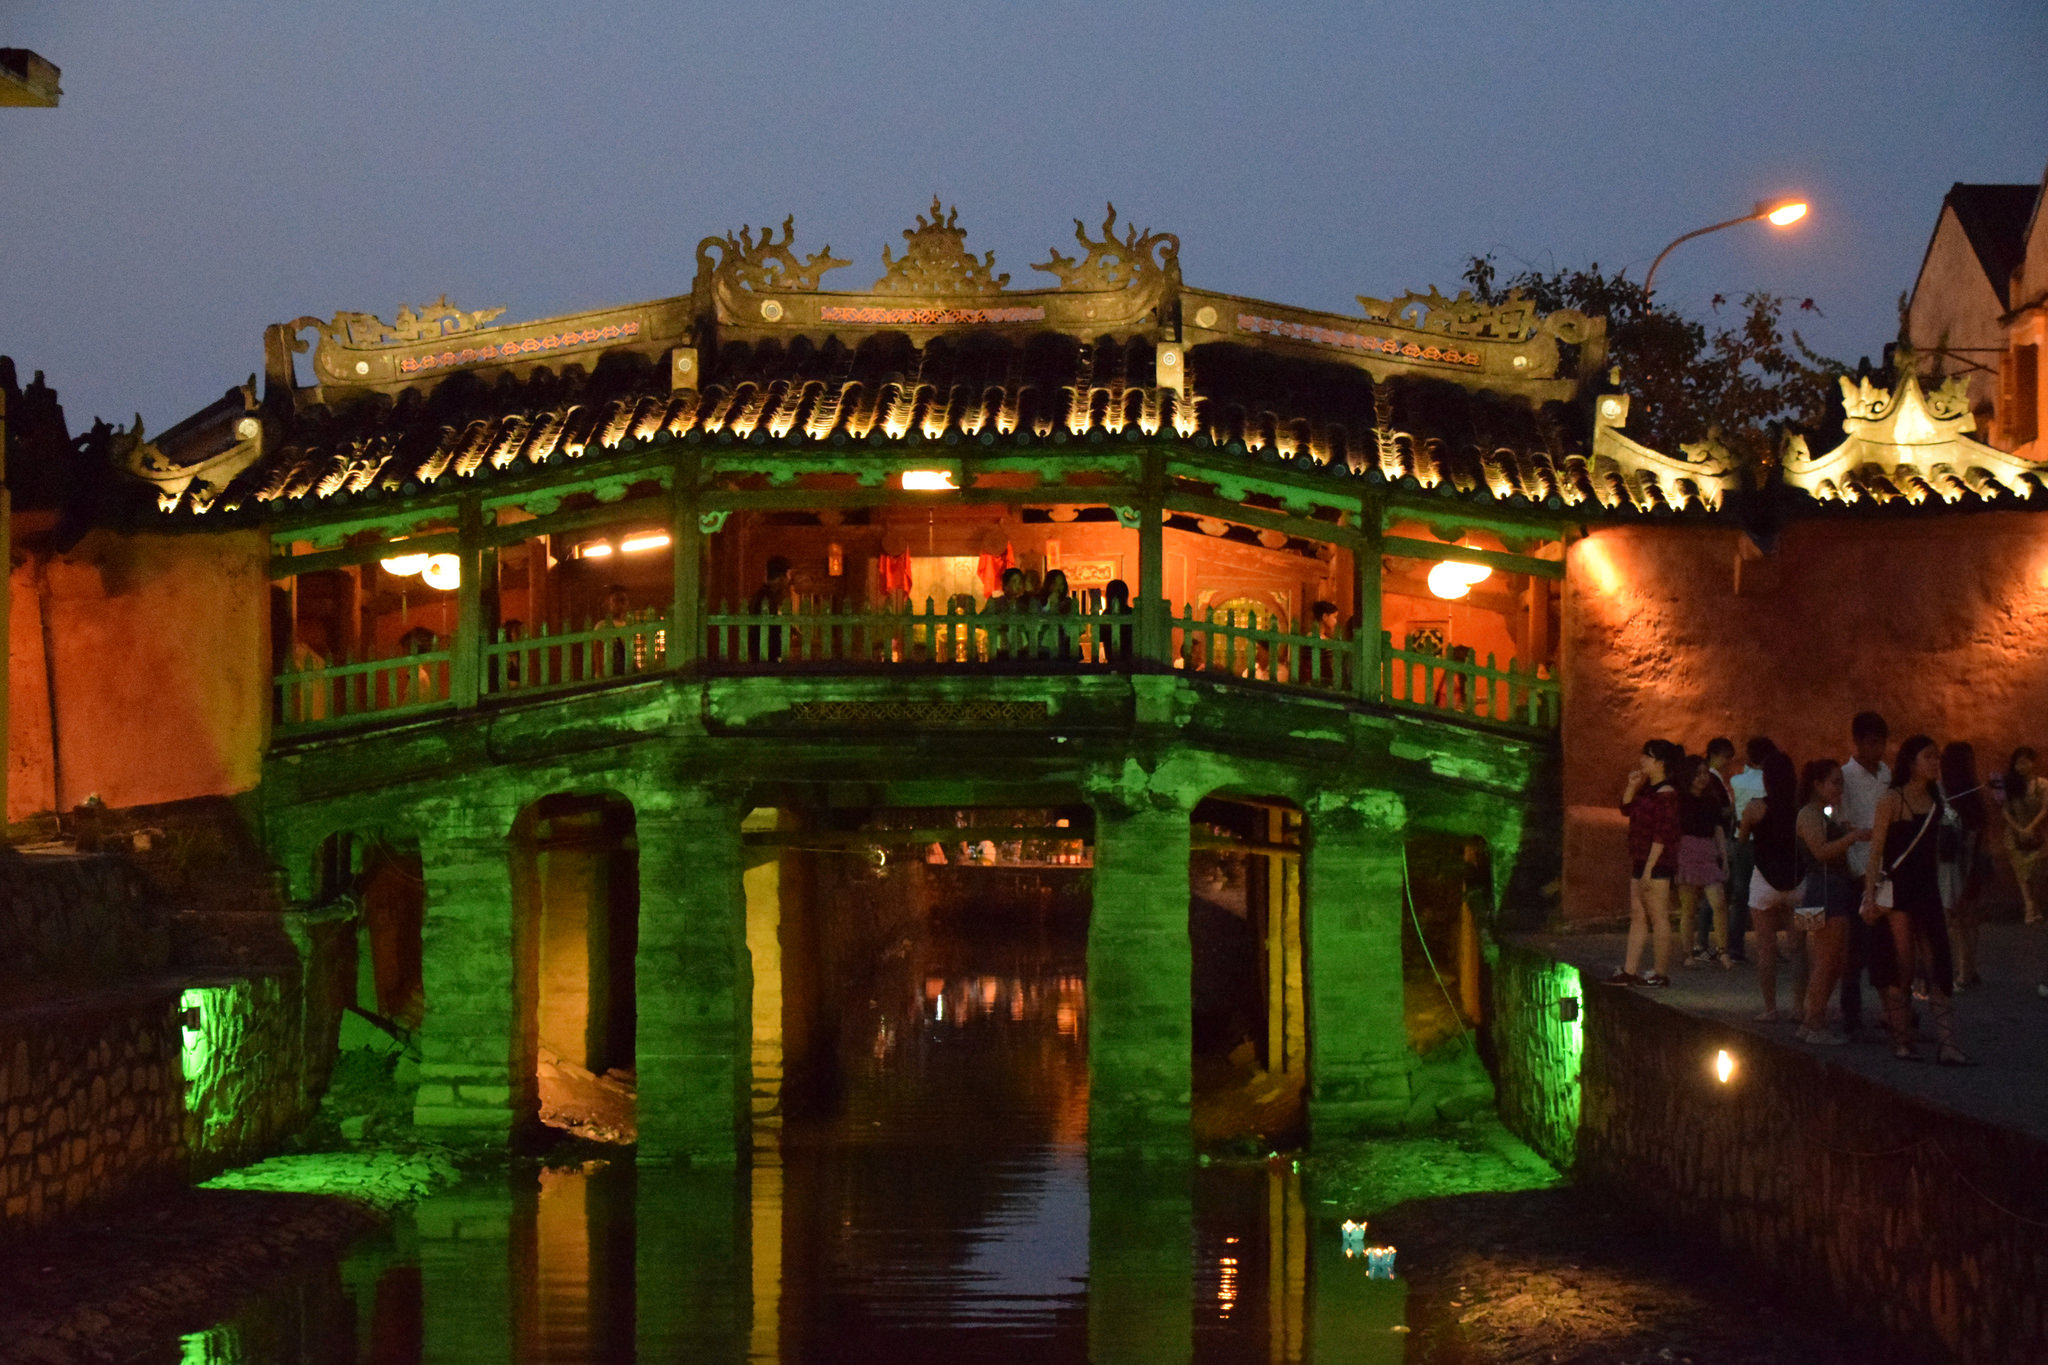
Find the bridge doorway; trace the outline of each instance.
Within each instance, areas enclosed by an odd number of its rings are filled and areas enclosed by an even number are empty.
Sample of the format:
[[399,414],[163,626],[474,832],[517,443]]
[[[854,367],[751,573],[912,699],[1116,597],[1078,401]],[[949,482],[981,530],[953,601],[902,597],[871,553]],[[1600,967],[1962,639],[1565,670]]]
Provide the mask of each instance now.
[[635,1135],[635,957],[638,936],[639,894],[633,808],[614,797],[557,795],[543,798],[520,817],[513,835],[514,887],[523,925],[520,972],[535,1065],[540,1121],[545,1126],[596,1141],[631,1142]]
[[917,1114],[917,1124],[977,1130],[999,1109],[1046,1137],[1083,1139],[1086,1113],[1085,972],[1093,819],[1085,806],[1054,808],[881,808],[857,811],[757,808],[744,823],[748,941],[753,964],[753,1119],[758,1149],[800,1132],[812,1136],[854,1119],[886,1129]]
[[1289,802],[1262,799],[1212,797],[1199,803],[1192,815],[1189,930],[1192,956],[1193,1124],[1196,1143],[1213,1146],[1249,1145],[1259,1150],[1299,1142],[1305,1135],[1307,1056],[1301,856],[1302,813]]

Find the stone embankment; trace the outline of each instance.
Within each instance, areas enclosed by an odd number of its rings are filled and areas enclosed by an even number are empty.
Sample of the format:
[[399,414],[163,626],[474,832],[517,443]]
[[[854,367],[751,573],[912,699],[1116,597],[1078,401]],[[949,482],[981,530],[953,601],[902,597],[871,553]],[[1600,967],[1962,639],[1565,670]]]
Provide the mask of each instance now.
[[[1808,1050],[1775,1042],[1624,989],[1581,985],[1578,971],[1530,948],[1507,944],[1494,965],[1492,1039],[1504,1119],[1516,1133],[1579,1179],[1680,1230],[1712,1239],[1791,1300],[1827,1308],[1920,1359],[1983,1363],[2048,1361],[2048,1143],[1901,1093]],[[1724,1049],[1735,1065],[1724,1082],[1713,1065]]]

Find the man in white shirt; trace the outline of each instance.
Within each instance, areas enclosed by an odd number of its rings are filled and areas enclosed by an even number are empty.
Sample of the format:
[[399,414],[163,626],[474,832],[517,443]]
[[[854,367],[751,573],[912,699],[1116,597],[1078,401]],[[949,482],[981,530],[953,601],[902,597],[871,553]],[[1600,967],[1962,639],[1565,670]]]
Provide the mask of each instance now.
[[[1867,871],[1870,845],[1867,836],[1873,824],[1878,800],[1891,783],[1892,771],[1883,758],[1888,746],[1888,727],[1883,717],[1873,712],[1860,712],[1851,720],[1854,755],[1843,763],[1844,797],[1835,818],[1847,828],[1864,831],[1866,838],[1850,846],[1846,857],[1852,873],[1860,879]],[[1840,994],[1843,1031],[1852,1034],[1861,1024],[1862,1005],[1861,978],[1874,951],[1890,951],[1889,928],[1867,925],[1859,914],[1850,916],[1850,943]]]

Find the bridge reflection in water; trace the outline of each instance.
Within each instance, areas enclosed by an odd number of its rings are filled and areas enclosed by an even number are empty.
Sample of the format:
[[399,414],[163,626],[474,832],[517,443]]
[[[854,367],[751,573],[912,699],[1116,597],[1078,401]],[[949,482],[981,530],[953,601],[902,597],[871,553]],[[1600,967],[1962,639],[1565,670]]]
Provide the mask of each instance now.
[[187,1340],[186,1360],[300,1360],[375,1365],[424,1362],[887,1361],[1181,1362],[1400,1361],[1405,1286],[1366,1280],[1363,1262],[1343,1258],[1338,1225],[1346,1211],[1308,1199],[1289,1162],[1219,1163],[1191,1170],[1093,1165],[1086,1160],[1086,1016],[1078,936],[962,931],[933,944],[840,1020],[843,1089],[821,1113],[787,1120],[780,1136],[739,1172],[635,1167],[628,1159],[492,1177],[429,1198],[386,1235],[278,1302],[255,1305],[243,1318]]

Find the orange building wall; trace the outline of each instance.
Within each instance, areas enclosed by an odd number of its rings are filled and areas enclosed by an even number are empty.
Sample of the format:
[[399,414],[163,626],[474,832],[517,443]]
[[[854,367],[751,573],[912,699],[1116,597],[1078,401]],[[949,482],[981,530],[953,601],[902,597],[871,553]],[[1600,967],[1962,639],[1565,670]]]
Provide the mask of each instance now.
[[[261,532],[241,531],[200,536],[121,535],[96,530],[65,555],[34,554],[11,574],[10,682],[8,819],[19,820],[42,811],[70,809],[95,793],[109,806],[120,807],[247,791],[258,783],[268,694],[267,629],[267,545]],[[54,729],[49,680],[55,677]]]
[[1625,913],[1625,826],[1614,802],[1645,738],[1667,737],[1698,753],[1718,733],[1742,745],[1751,734],[1767,734],[1798,761],[1848,755],[1850,716],[1867,708],[1886,716],[1894,745],[1916,731],[1975,745],[1982,777],[2001,769],[2011,748],[2024,743],[2048,750],[2048,521],[2034,513],[2010,512],[1796,525],[1784,532],[1772,556],[1743,559],[1737,531],[1664,527],[1598,531],[1570,547],[1564,621],[1564,912],[1569,919],[1611,918]]

